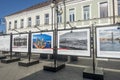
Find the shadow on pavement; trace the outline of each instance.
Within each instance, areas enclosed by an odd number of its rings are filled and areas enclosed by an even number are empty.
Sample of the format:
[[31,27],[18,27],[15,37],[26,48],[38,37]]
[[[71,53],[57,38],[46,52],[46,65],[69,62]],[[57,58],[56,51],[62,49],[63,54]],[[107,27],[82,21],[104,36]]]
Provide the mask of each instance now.
[[32,74],[21,79],[19,80],[83,80],[82,75],[82,73],[83,69],[81,68],[76,67],[66,66],[66,68],[65,68],[60,71],[55,73],[51,72],[45,71],[42,70]]

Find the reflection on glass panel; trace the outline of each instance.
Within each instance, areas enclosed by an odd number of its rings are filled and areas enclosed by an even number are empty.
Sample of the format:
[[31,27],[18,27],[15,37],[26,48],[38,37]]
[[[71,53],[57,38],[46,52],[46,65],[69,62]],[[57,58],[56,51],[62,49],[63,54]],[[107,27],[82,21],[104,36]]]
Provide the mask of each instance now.
[[120,0],[118,0],[118,15],[120,15]]
[[14,24],[14,28],[17,29],[17,21],[15,19]]
[[75,12],[74,8],[72,9],[70,9],[69,12],[69,20],[70,22],[74,22],[75,20],[75,15],[74,10]]
[[89,6],[84,6],[83,9],[84,16],[84,20],[88,20],[90,18],[89,14],[90,15],[89,11],[90,13],[89,9],[90,11]]
[[39,26],[40,24],[40,16],[36,16],[36,26]]
[[23,28],[24,24],[24,19],[21,19],[21,28]]
[[58,23],[61,23],[62,21],[62,15],[59,14],[58,17]]
[[106,2],[102,2],[104,3],[100,3],[100,18],[103,18],[108,17],[108,3]]
[[49,14],[45,14],[45,24],[49,24]]
[[9,29],[11,29],[11,22],[9,22]]
[[32,23],[31,17],[29,17],[28,20],[28,27],[31,27],[31,23]]

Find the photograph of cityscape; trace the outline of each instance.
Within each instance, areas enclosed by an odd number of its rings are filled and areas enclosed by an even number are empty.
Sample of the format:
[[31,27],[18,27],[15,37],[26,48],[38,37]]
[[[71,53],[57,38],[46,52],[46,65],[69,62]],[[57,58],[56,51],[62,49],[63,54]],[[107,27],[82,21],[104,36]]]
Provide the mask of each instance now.
[[24,34],[20,34],[22,35],[13,35],[13,48],[27,48],[28,39],[28,35]]
[[87,43],[88,45],[87,41],[88,43],[87,39],[88,41],[87,36],[87,31],[76,31],[78,32],[74,31],[76,32],[73,31],[71,32],[65,32],[64,34],[60,35],[59,42],[60,40],[59,44],[59,48],[61,49],[72,50],[88,50],[88,49],[87,45],[88,47]]
[[32,37],[33,41],[32,44],[33,42],[33,48],[36,49],[40,49],[51,48],[51,35],[46,34],[42,33],[44,34],[38,33],[40,34],[33,34],[33,39]]
[[103,28],[99,29],[99,34],[98,32],[99,36],[99,41],[100,47],[100,51],[120,51],[120,30],[116,27],[111,27],[107,28]]

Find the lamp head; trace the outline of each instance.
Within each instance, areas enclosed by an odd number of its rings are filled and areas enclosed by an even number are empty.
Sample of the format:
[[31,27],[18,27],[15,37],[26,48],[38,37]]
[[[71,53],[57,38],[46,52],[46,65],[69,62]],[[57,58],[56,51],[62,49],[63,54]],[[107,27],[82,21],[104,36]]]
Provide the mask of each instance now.
[[64,12],[63,11],[61,7],[58,11],[60,15]]
[[52,9],[53,8],[55,7],[55,3],[51,3],[50,5]]
[[56,0],[52,0],[50,5],[52,9],[53,7],[54,9],[55,5]]

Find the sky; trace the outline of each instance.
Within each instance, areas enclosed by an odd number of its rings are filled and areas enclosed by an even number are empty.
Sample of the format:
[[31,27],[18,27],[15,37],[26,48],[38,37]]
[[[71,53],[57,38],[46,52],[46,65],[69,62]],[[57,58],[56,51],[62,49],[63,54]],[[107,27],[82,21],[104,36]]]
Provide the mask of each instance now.
[[[16,12],[24,9],[36,4],[46,1],[47,0],[0,0],[0,19],[3,18],[8,15]],[[1,24],[3,25],[0,25],[0,32],[3,31],[5,32],[5,25]]]

